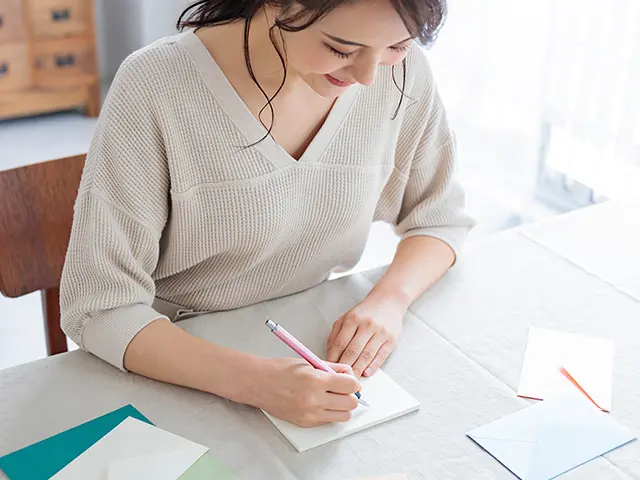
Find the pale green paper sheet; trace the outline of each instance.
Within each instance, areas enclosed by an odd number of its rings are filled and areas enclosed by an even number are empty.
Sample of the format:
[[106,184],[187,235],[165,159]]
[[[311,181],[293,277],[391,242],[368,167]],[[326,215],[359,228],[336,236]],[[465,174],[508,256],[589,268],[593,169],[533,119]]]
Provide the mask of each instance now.
[[180,476],[178,480],[239,480],[239,478],[233,474],[226,468],[216,460],[208,454],[205,454],[187,470],[184,474]]

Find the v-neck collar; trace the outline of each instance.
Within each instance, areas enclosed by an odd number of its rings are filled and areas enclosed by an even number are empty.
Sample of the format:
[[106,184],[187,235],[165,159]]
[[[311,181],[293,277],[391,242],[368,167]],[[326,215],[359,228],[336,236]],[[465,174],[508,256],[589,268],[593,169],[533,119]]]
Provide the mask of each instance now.
[[[197,69],[203,80],[219,102],[227,115],[234,123],[247,140],[247,144],[251,144],[262,138],[268,132],[253,114],[238,94],[206,47],[192,30],[178,35],[177,43],[183,47],[192,58]],[[274,162],[277,166],[284,167],[304,162],[314,162],[320,159],[338,131],[357,97],[360,90],[359,85],[355,84],[348,88],[336,101],[320,129],[306,149],[299,160],[295,159],[269,135],[254,146],[267,158]]]

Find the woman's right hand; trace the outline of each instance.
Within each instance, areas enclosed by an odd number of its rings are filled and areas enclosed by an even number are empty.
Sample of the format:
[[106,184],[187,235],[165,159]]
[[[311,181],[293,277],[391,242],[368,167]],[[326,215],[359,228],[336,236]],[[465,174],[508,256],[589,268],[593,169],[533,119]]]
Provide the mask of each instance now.
[[254,405],[277,417],[303,427],[309,427],[338,422],[347,422],[359,404],[354,393],[361,389],[360,383],[354,376],[350,366],[328,363],[337,373],[332,374],[317,370],[301,359],[289,358],[267,359],[262,362],[259,375],[254,384]]

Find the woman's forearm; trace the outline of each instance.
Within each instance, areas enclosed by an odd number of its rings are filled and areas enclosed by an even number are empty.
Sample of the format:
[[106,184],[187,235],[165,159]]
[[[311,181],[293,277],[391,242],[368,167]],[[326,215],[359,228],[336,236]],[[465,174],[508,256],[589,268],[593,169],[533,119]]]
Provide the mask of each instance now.
[[403,240],[398,246],[394,259],[384,276],[372,290],[369,296],[374,297],[378,296],[388,298],[393,298],[408,306],[420,296],[442,276],[453,264],[455,260],[455,255],[452,249],[444,242],[433,237],[421,236],[414,236]]
[[167,320],[156,320],[140,331],[128,346],[124,359],[125,369],[146,377],[215,394],[240,403],[247,403],[251,399],[252,379],[257,368],[258,358],[252,355],[222,347],[198,338],[189,334]]
[[[140,375],[164,382],[183,386],[222,396],[236,402],[252,404],[256,397],[254,380],[260,369],[260,358],[249,354],[225,348],[195,337],[166,320],[156,320],[140,331],[129,345],[125,354],[124,363],[126,369]],[[430,237],[417,236],[405,239],[399,244],[394,260],[383,277],[370,293],[368,297],[393,298],[408,306],[442,276],[452,265],[455,257],[451,248],[440,240]]]

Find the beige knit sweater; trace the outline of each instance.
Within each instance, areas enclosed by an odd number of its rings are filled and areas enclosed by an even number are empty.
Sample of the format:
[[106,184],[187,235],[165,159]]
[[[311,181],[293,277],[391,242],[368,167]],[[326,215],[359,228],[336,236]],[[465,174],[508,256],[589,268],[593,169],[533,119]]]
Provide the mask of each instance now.
[[352,87],[338,99],[326,122],[300,160],[295,162],[271,137],[250,148],[243,148],[264,136],[264,129],[246,107],[204,46],[191,31],[159,41],[131,55],[120,68],[104,106],[88,156],[75,208],[75,217],[61,287],[62,326],[67,335],[82,348],[122,369],[125,350],[135,335],[149,323],[164,316],[152,307],[156,297],[200,312],[232,309],[307,289],[327,279],[332,271],[348,269],[358,263],[373,221],[391,222],[400,236],[426,235],[444,240],[457,252],[474,221],[464,213],[464,193],[454,181],[454,141],[426,59],[417,46],[408,55],[407,95],[398,118],[391,120],[401,95],[393,83],[390,67],[381,68],[373,87]]

